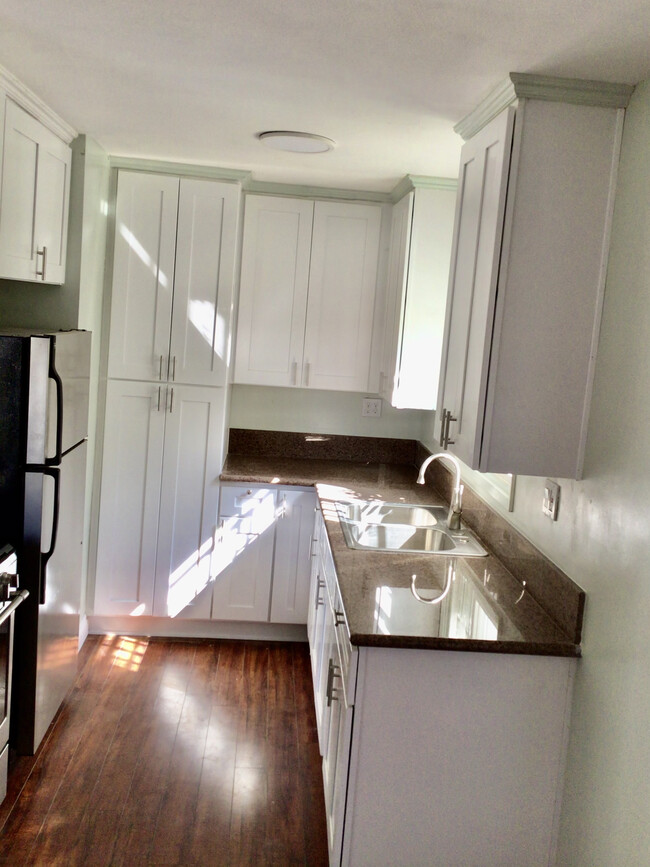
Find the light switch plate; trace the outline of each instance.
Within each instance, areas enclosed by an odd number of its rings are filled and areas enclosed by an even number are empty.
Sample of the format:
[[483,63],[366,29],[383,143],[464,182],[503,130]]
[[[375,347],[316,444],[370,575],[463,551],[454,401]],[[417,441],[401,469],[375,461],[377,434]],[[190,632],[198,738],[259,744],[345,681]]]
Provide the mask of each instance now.
[[544,514],[553,520],[557,520],[559,502],[560,486],[552,480],[546,479],[544,489],[544,495],[542,509]]

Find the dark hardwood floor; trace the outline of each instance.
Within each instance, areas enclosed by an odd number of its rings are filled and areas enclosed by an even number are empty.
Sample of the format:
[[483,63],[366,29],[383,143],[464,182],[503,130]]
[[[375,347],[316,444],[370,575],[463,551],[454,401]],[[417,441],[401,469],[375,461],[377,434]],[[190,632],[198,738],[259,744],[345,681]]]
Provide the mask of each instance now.
[[91,636],[81,650],[79,677],[35,757],[12,757],[8,796],[0,808],[0,865],[138,865],[199,865],[209,867],[327,865],[327,849],[322,782],[307,645],[225,641],[203,642]]

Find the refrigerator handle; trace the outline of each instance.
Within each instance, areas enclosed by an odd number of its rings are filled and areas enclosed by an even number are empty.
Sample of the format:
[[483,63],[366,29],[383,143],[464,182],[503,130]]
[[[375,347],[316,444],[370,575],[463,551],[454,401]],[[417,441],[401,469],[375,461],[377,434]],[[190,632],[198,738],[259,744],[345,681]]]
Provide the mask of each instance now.
[[56,389],[56,434],[55,455],[51,457],[46,457],[45,464],[49,466],[54,465],[60,465],[62,456],[63,413],[63,386],[62,381],[55,367],[54,360],[54,347],[52,344],[48,374],[48,377],[54,381]]
[[43,475],[48,475],[54,479],[54,502],[50,544],[48,551],[41,553],[41,569],[40,592],[39,604],[44,604],[45,600],[45,586],[46,564],[54,552],[57,538],[59,520],[60,488],[60,468],[45,466],[41,468]]

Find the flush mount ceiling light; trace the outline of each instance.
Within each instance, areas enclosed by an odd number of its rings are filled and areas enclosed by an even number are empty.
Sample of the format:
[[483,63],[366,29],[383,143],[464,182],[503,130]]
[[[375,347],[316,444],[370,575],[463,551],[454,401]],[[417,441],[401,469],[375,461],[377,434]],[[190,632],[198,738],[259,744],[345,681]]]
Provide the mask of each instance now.
[[326,152],[334,148],[335,142],[329,138],[309,133],[293,131],[267,131],[257,134],[258,139],[268,146],[280,150],[299,153],[321,153]]

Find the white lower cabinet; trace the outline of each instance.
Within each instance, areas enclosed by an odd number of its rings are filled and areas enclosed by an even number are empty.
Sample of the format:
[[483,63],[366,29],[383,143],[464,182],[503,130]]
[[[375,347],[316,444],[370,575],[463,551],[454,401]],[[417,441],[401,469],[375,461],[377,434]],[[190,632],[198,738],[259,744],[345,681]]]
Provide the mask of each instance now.
[[105,615],[150,615],[189,618],[209,618],[211,606],[211,563],[217,519],[219,477],[223,456],[224,389],[115,380],[108,382],[98,543],[94,613]]
[[[319,555],[313,571],[310,638],[320,742],[323,753],[323,778],[331,865],[350,867],[448,867],[452,865],[480,865],[484,867],[540,867],[554,862],[575,659],[555,657],[363,646],[351,647],[344,622],[335,574],[330,581],[328,545],[319,543]],[[320,621],[315,617],[321,597],[326,611]]]
[[307,623],[311,562],[311,549],[316,501],[315,492],[292,488],[222,485],[219,515],[219,529],[214,553],[212,619],[283,623]]

